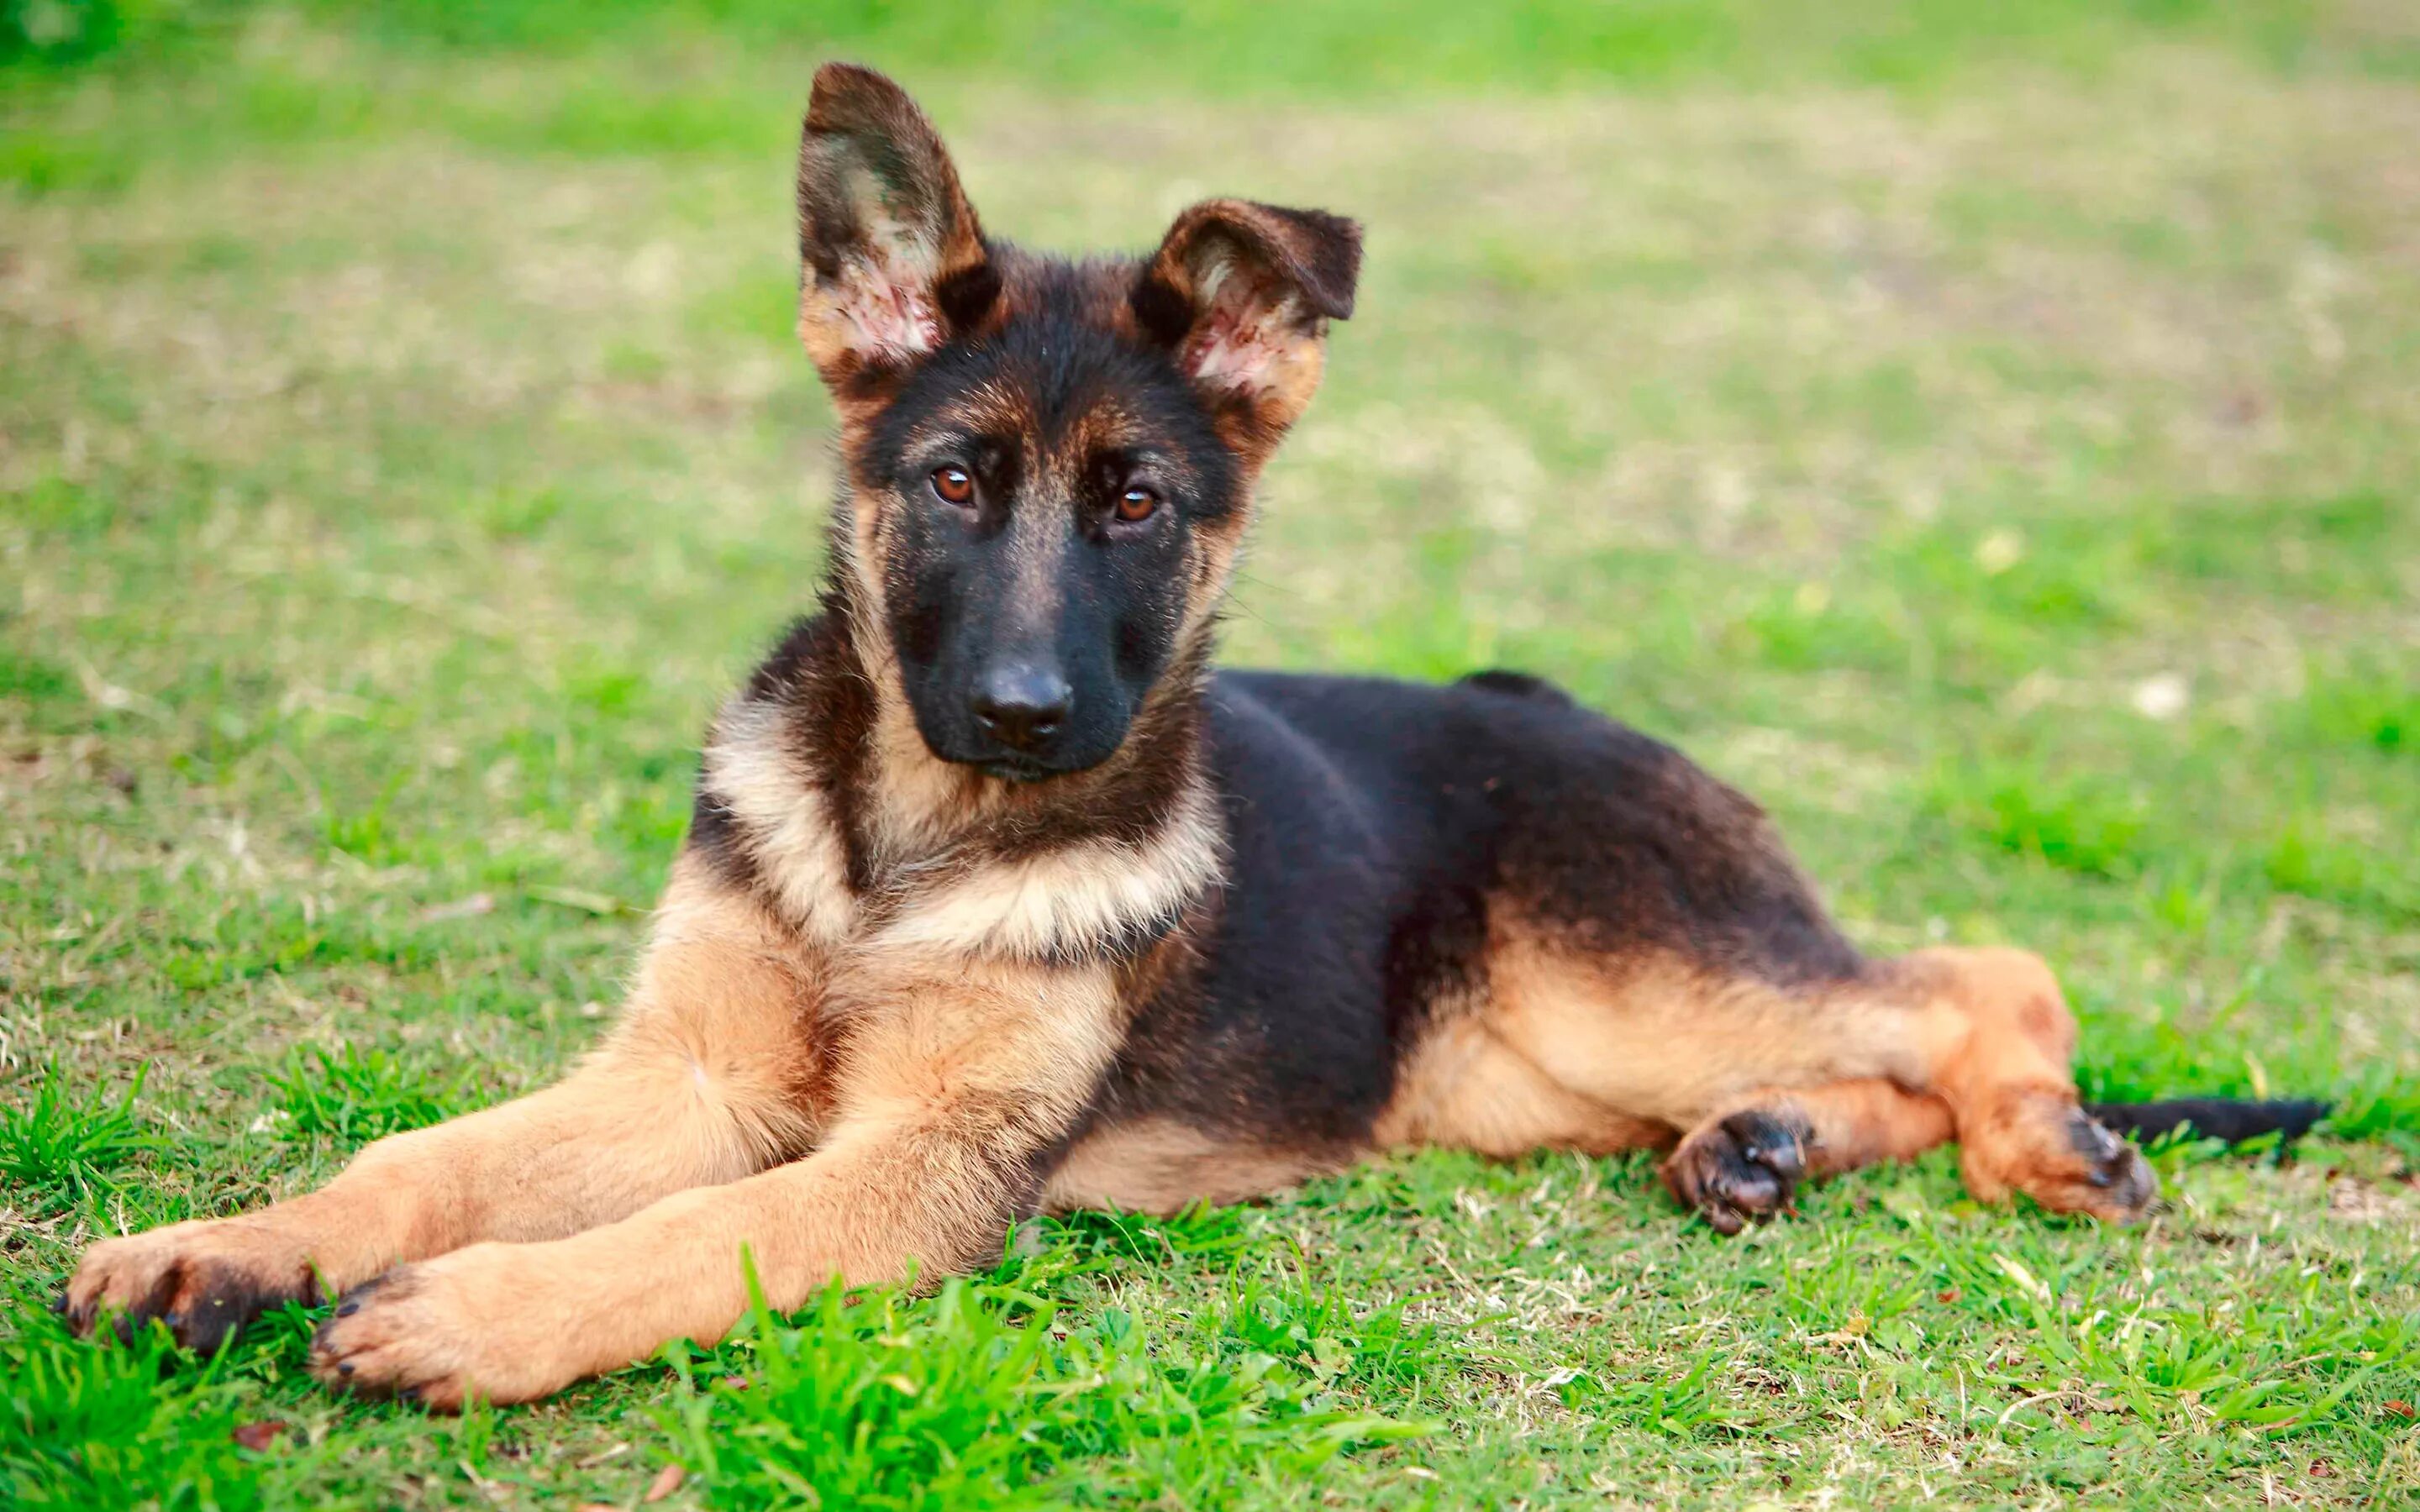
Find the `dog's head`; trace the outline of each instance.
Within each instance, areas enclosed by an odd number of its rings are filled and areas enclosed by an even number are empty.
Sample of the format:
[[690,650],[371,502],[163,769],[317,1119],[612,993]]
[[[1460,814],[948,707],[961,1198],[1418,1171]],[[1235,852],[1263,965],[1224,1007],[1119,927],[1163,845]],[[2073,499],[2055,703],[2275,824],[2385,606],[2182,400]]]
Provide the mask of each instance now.
[[1217,198],[1184,210],[1150,256],[1073,262],[1032,255],[985,237],[934,128],[897,85],[871,70],[834,63],[816,75],[797,178],[802,261],[799,332],[840,410],[847,481],[840,570],[859,630],[886,643],[923,740],[939,758],[1025,779],[1090,768],[1110,758],[1171,670],[1198,664],[1241,534],[1258,471],[1318,386],[1326,321],[1349,316],[1359,255],[1357,226],[1329,214]]

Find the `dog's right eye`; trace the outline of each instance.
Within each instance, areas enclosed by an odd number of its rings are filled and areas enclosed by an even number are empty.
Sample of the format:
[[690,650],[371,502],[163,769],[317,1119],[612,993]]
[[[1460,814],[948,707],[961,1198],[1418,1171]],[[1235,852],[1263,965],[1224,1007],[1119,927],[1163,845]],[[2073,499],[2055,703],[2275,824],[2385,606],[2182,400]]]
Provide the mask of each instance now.
[[966,505],[972,501],[975,490],[974,481],[969,472],[957,467],[944,467],[935,471],[930,476],[930,484],[936,495],[944,501],[955,505]]

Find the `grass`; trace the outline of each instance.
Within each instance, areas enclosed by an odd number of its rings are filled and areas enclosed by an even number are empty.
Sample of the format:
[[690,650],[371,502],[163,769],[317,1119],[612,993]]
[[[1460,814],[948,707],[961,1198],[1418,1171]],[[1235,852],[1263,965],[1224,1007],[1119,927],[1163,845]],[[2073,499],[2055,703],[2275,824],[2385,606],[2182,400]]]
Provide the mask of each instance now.
[[[2412,25],[2390,5],[1785,6],[1670,0],[1618,13],[1542,4],[1379,28],[1365,8],[992,9],[982,27],[943,27],[919,8],[765,8],[95,7],[111,39],[10,46],[0,80],[0,1497],[31,1507],[632,1505],[676,1467],[666,1506],[858,1505],[1476,1506],[2142,1503],[2394,1506],[2420,1501],[2420,280]],[[897,67],[941,117],[991,226],[1045,244],[1137,245],[1188,197],[1228,189],[1355,210],[1372,226],[1361,316],[1337,334],[1327,390],[1271,475],[1230,659],[1430,675],[1520,664],[1684,747],[1769,804],[1862,942],[2025,941],[2059,961],[2086,1026],[2080,1073],[2093,1096],[2261,1091],[2338,1097],[2332,1129],[2287,1161],[2161,1150],[2174,1210],[2131,1233],[1969,1204],[1945,1154],[1814,1190],[1800,1220],[1723,1244],[1669,1210],[1645,1160],[1396,1158],[1249,1209],[1035,1226],[999,1271],[929,1296],[832,1300],[523,1410],[445,1420],[329,1398],[299,1376],[309,1313],[270,1319],[212,1362],[65,1341],[41,1305],[92,1235],[238,1210],[313,1186],[376,1134],[542,1085],[596,1035],[680,835],[704,717],[814,580],[830,416],[786,333],[788,141],[811,64],[831,45]]]
[[67,1191],[89,1197],[97,1185],[107,1185],[107,1172],[145,1146],[132,1113],[145,1076],[140,1069],[116,1102],[84,1104],[52,1070],[46,1069],[27,1103],[0,1110],[0,1171],[14,1186],[32,1192]]

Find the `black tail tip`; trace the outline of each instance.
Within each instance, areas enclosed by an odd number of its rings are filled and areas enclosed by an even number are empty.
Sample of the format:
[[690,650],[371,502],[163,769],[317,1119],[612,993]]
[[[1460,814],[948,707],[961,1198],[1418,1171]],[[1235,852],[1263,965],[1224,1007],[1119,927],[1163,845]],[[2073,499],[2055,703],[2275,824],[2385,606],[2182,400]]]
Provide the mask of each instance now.
[[2145,1103],[2086,1104],[2086,1111],[2106,1127],[2138,1139],[2155,1139],[2188,1127],[2195,1137],[2215,1138],[2233,1144],[2276,1133],[2288,1142],[2306,1134],[2330,1110],[2332,1103],[2321,1100],[2242,1101],[2224,1099],[2181,1099]]

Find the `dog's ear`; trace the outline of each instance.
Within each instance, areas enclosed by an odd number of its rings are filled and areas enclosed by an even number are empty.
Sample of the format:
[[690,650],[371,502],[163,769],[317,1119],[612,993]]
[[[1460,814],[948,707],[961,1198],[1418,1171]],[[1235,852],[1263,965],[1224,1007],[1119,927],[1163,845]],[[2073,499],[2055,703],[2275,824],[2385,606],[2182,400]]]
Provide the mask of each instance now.
[[882,73],[835,62],[817,71],[804,125],[797,177],[801,260],[800,337],[823,376],[836,388],[863,371],[899,366],[931,350],[982,318],[1000,291],[978,223],[942,143],[929,121],[906,92]]
[[1215,199],[1199,203],[1178,215],[1137,286],[1132,304],[1140,326],[1173,350],[1179,364],[1222,417],[1241,421],[1249,440],[1271,443],[1306,408],[1320,380],[1326,321],[1350,316],[1360,255],[1360,229],[1354,221],[1314,210],[1282,208],[1237,199]]

